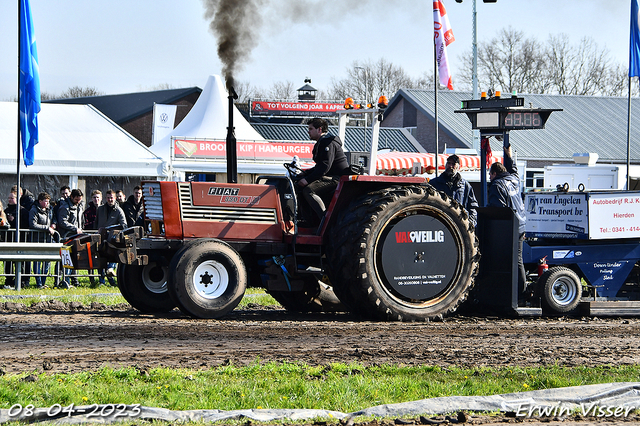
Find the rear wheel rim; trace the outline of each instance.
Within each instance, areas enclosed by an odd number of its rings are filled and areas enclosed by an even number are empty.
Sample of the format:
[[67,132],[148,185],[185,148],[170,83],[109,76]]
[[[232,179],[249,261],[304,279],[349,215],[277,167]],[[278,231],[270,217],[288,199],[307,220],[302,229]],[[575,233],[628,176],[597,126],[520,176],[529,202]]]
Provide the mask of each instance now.
[[552,285],[552,296],[554,300],[557,304],[561,306],[565,306],[569,305],[574,301],[577,296],[577,290],[575,284],[571,278],[565,277],[561,277],[554,281]]
[[196,292],[202,298],[210,300],[217,299],[225,293],[229,287],[230,281],[229,273],[222,263],[212,260],[208,260],[198,265],[193,275],[193,285]]
[[144,286],[152,293],[159,294],[167,292],[167,286],[168,266],[160,266],[156,264],[152,264],[144,266],[142,273],[142,278]]

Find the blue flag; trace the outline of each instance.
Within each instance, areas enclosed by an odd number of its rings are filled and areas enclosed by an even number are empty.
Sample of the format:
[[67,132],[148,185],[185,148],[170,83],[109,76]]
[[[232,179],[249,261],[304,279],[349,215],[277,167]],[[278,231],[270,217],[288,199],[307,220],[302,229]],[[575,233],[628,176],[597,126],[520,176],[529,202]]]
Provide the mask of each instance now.
[[21,140],[25,166],[33,165],[34,160],[34,147],[38,142],[38,128],[37,115],[41,109],[41,104],[38,59],[30,5],[28,0],[20,0],[20,20],[21,28],[19,36],[20,62],[19,106],[20,116],[19,122],[21,135]]
[[640,39],[639,16],[638,0],[631,0],[631,13],[630,36],[630,45],[629,68],[629,77],[640,76]]

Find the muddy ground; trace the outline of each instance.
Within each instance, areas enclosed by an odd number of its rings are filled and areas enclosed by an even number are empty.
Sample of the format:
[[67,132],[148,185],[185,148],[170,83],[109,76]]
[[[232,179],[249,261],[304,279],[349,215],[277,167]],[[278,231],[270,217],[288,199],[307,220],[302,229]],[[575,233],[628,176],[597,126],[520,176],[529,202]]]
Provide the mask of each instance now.
[[[156,367],[205,368],[232,363],[239,366],[259,361],[299,361],[312,365],[357,361],[365,365],[384,364],[457,366],[462,367],[501,366],[536,366],[550,364],[569,366],[625,365],[640,363],[640,318],[594,318],[508,319],[473,317],[451,317],[442,322],[420,323],[386,323],[362,321],[348,314],[291,314],[279,308],[254,306],[235,311],[222,320],[198,320],[187,318],[177,310],[163,315],[143,315],[126,305],[110,307],[98,304],[88,307],[46,301],[33,309],[13,304],[0,304],[0,365],[5,373],[42,371],[67,373],[94,370],[107,365],[114,368],[136,366],[143,369]],[[516,420],[503,417],[490,420],[499,422]]]

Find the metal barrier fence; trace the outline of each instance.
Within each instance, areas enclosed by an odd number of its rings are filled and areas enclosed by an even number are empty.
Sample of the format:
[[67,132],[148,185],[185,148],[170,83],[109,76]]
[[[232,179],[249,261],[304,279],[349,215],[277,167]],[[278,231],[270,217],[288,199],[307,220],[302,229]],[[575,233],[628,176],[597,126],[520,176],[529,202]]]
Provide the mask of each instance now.
[[[0,261],[4,261],[4,273],[0,274],[5,280],[5,285],[15,285],[16,290],[21,290],[23,284],[28,284],[32,278],[42,278],[43,283],[47,277],[54,277],[54,286],[58,286],[66,280],[65,268],[61,265],[60,249],[62,245],[59,234],[57,232],[52,235],[47,231],[28,229],[20,229],[20,239],[16,239],[16,229],[0,229]],[[74,277],[88,277],[92,285],[98,275],[89,270],[86,275],[75,273]]]

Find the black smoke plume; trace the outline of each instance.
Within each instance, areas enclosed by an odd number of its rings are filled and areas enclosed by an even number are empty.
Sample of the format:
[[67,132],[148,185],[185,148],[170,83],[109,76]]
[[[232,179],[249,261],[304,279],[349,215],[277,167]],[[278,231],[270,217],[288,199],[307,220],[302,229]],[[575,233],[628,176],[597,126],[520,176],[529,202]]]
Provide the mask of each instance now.
[[[258,44],[262,23],[264,18],[268,19],[271,30],[289,22],[297,23],[304,22],[311,26],[318,22],[335,24],[339,21],[354,13],[367,13],[365,8],[371,0],[346,0],[338,2],[328,2],[321,0],[202,0],[205,7],[205,20],[210,21],[209,29],[216,36],[218,43],[218,55],[223,65],[222,71],[228,89],[234,86],[234,76],[241,70],[244,63],[249,57],[254,46]],[[376,0],[376,3],[385,4],[380,0]]]
[[218,42],[218,55],[223,65],[223,73],[228,89],[234,86],[234,75],[241,70],[243,62],[248,56],[256,41],[255,39],[261,25],[261,16],[259,12],[264,0],[204,0],[205,10],[205,18],[210,21],[209,29],[216,35]]

